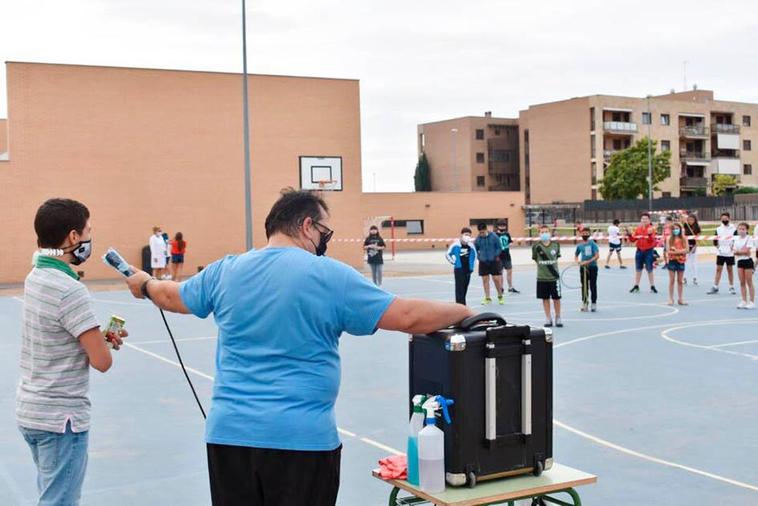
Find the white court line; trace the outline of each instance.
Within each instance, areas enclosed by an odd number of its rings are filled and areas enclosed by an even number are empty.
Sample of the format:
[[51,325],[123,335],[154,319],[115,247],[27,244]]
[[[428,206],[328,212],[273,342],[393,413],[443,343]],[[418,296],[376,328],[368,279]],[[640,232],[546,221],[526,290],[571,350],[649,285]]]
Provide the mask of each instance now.
[[[712,325],[716,324],[701,323],[697,324],[686,324],[668,328],[666,329],[660,334],[663,339],[672,343],[684,346],[739,356],[745,357],[754,360],[758,360],[758,355],[733,351],[731,350],[724,350],[712,345],[702,345],[679,340],[672,337],[668,334],[671,332],[695,326],[701,326]],[[741,319],[733,321],[733,324],[748,322],[756,322],[758,319]],[[724,325],[724,323],[720,323],[716,325]],[[727,347],[729,345],[735,343],[727,343]]]
[[632,450],[597,437],[577,429],[555,419],[554,424],[570,432],[601,445],[631,456],[651,462],[685,471],[749,490],[758,491],[758,486],[735,480],[726,477],[673,462]]
[[[168,343],[172,342],[168,339],[158,339],[154,340],[146,340],[134,341],[130,340],[129,343],[132,344],[142,345],[147,344],[157,344]],[[201,337],[175,338],[175,342],[195,341],[212,340],[217,339],[217,336],[203,336]]]
[[[358,439],[367,444],[396,455],[402,454],[403,452],[368,438],[360,437],[354,433],[338,427],[337,429],[341,434]],[[144,349],[133,344],[124,342],[124,347],[125,346],[145,354],[161,361],[179,368],[182,368],[180,364],[161,355]],[[214,377],[196,369],[186,366],[185,367],[187,371],[210,381],[214,381]]]
[[[181,366],[178,362],[168,359],[161,355],[144,349],[140,347],[130,343],[124,342],[124,346],[135,350],[169,364],[179,368],[181,368]],[[185,366],[185,369],[189,372],[214,382],[214,377],[191,367]]]
[[751,344],[758,343],[758,340],[750,340],[746,341],[743,341],[716,345],[712,345],[709,347],[714,348],[718,348],[736,346],[747,344]]
[[24,303],[24,299],[20,297],[16,296],[14,296],[11,298],[19,302]]

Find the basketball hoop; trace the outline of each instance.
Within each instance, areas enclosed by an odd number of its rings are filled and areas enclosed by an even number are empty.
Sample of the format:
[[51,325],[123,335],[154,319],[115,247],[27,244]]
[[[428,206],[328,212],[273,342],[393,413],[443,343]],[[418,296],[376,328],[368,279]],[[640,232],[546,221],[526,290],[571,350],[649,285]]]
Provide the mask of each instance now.
[[319,180],[316,182],[318,186],[318,191],[334,191],[337,185],[338,181],[334,180]]

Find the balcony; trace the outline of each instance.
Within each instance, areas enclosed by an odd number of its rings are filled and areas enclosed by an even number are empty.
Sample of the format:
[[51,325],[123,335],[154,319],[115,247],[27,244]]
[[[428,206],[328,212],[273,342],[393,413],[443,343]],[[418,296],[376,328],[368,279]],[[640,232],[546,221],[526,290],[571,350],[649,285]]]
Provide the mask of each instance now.
[[701,125],[694,125],[690,126],[686,126],[680,127],[680,136],[684,138],[707,138],[709,135],[709,130],[707,126]]
[[696,151],[680,150],[680,160],[686,162],[690,163],[694,163],[707,164],[711,158],[709,154],[705,152],[700,151]]
[[735,149],[727,149],[723,150],[715,149],[712,152],[712,159],[740,159],[740,151]]
[[603,152],[603,156],[605,161],[610,161],[611,157],[616,153],[622,151],[621,149],[617,150],[613,149],[605,149]]
[[732,134],[739,134],[740,130],[740,126],[735,124],[722,124],[716,123],[712,125],[712,129],[711,129],[713,133]]
[[519,168],[515,163],[511,162],[499,162],[490,160],[488,163],[488,174],[492,176],[496,175],[511,176],[519,177]]
[[603,127],[605,131],[615,133],[625,134],[632,135],[638,132],[638,128],[636,123],[626,122],[607,121],[603,123]]
[[707,188],[708,184],[708,179],[705,177],[697,177],[681,176],[680,179],[680,188],[685,189],[696,189]]

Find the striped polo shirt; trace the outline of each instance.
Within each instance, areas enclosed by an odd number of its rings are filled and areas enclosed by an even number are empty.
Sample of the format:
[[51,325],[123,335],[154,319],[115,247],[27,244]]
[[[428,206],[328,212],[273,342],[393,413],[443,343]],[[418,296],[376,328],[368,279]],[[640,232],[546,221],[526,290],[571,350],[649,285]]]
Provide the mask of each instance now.
[[59,433],[64,433],[68,421],[73,432],[89,431],[90,418],[89,381],[89,362],[88,357],[78,338],[83,332],[99,326],[94,313],[89,292],[69,267],[58,259],[46,258],[47,268],[34,267],[25,280],[22,334],[22,345],[20,362],[21,378],[17,391],[16,408],[16,421],[22,427]]

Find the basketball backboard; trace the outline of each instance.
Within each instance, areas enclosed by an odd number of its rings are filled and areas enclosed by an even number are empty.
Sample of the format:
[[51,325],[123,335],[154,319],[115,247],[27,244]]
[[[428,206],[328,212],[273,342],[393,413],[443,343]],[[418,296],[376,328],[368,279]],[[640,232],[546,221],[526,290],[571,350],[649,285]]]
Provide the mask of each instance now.
[[328,157],[300,156],[300,183],[301,189],[307,190],[336,191],[342,191],[343,187],[342,174],[342,157]]

